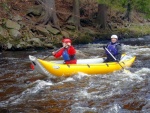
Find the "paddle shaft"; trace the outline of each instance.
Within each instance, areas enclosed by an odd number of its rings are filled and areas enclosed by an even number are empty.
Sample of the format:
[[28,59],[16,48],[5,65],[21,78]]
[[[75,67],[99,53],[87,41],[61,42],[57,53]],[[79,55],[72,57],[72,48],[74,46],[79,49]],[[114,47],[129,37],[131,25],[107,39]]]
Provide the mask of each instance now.
[[107,48],[105,47],[104,49],[111,55],[113,59],[119,63],[118,64],[123,68],[121,69],[125,69],[119,62],[120,61],[117,61],[117,60]]
[[[55,54],[60,50],[65,47],[62,47],[56,51],[55,50]],[[51,54],[49,55],[42,60],[44,60],[50,56],[51,56]]]

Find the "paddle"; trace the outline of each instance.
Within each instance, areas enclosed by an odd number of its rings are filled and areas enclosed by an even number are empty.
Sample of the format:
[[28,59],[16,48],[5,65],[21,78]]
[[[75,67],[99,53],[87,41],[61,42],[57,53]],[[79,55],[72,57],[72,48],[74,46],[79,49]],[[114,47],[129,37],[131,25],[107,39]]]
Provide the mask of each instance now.
[[[49,54],[49,55],[42,59],[44,60],[53,54]],[[65,47],[61,47],[61,48],[54,52],[56,53],[63,48]]]
[[125,69],[120,63],[112,54],[105,46],[104,48],[111,56],[116,62],[117,60],[117,62],[122,68],[125,72],[130,73],[132,73],[130,71]]

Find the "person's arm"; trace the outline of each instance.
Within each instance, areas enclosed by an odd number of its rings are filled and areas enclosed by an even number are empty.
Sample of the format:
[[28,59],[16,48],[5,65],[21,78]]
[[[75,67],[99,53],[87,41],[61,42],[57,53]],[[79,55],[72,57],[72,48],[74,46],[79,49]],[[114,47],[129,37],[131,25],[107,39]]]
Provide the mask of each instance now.
[[122,51],[121,44],[118,44],[117,46],[118,54],[116,55],[116,59],[119,61],[121,57],[122,53]]
[[75,55],[76,53],[76,51],[74,47],[72,46],[71,45],[68,49],[68,54],[71,55]]
[[105,57],[106,56],[108,52],[106,51],[105,48],[107,48],[109,44],[108,42],[108,44],[103,46],[104,50],[105,50]]
[[64,48],[60,49],[59,51],[55,52],[52,53],[55,58],[58,58],[63,54]]

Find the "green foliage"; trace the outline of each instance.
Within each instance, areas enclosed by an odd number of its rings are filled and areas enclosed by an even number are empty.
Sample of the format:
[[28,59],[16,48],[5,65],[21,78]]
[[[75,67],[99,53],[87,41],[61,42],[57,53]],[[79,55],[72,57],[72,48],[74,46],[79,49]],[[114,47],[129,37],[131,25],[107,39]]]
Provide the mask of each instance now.
[[3,8],[4,9],[8,12],[10,9],[7,3],[8,2],[3,2],[1,5]]
[[113,8],[113,9],[117,9],[121,11],[125,11],[127,7],[128,3],[132,4],[131,5],[132,10],[136,10],[142,13],[145,13],[146,17],[149,17],[150,19],[150,1],[148,0],[98,0],[96,1],[100,4],[105,4]]
[[150,4],[149,0],[136,0],[136,2],[134,4],[134,9],[138,10],[138,11],[146,14],[147,15],[145,16],[150,18]]

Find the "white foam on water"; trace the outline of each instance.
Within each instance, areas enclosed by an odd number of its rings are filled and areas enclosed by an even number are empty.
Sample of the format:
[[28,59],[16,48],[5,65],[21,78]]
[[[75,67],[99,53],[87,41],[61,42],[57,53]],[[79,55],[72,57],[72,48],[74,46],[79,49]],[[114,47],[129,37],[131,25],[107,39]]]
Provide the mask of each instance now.
[[40,90],[46,86],[49,86],[54,84],[52,82],[48,82],[40,80],[38,80],[36,81],[37,85],[36,86],[30,89],[30,93],[36,93]]
[[150,100],[149,100],[146,105],[142,107],[142,113],[149,113],[150,109]]
[[44,88],[44,87],[53,85],[53,83],[52,82],[48,82],[40,80],[38,80],[35,82],[31,84],[37,84],[35,86],[27,89],[20,94],[9,98],[7,101],[0,102],[0,106],[4,106],[2,107],[6,106],[5,107],[8,105],[15,105],[21,103],[19,102],[24,102],[22,101],[33,94],[39,93],[37,92],[39,91]]
[[[98,110],[95,107],[92,107],[90,108],[87,105],[84,105],[84,103],[82,102],[81,103],[74,103],[73,105],[71,105],[71,113],[83,113],[88,111],[88,112],[96,112]],[[85,103],[85,104],[87,104]],[[83,104],[83,105],[82,105]]]
[[122,75],[125,77],[131,78],[128,80],[132,80],[135,81],[136,79],[136,82],[140,82],[144,80],[143,76],[145,76],[149,74],[150,74],[150,69],[148,68],[141,68],[141,69],[133,73],[127,74]]
[[132,55],[144,55],[142,54],[150,56],[149,52],[150,54],[150,48],[143,46],[133,46],[127,45],[123,45],[122,48],[127,54]]
[[90,99],[91,98],[91,94],[86,91],[88,90],[81,90],[73,96],[75,96],[75,98],[81,99],[85,98],[83,99],[87,98],[85,99]]
[[70,77],[68,78],[67,78],[61,82],[67,82],[76,81],[72,78]]
[[136,82],[140,81],[138,82],[145,80],[138,74],[134,73],[130,73],[128,74],[122,74],[122,79],[123,81],[127,81],[130,82],[128,81],[132,82],[136,81]]
[[113,89],[109,91],[103,92],[101,93],[100,91],[100,93],[96,95],[92,95],[92,97],[91,95],[92,99],[103,99],[111,97],[115,95],[118,95],[122,93],[122,91],[121,90],[116,88],[117,89]]
[[93,108],[85,107],[79,107],[81,106],[76,107],[72,106],[71,109],[71,113],[83,113],[88,111],[89,112],[96,112],[97,111],[96,108],[92,107]]
[[148,68],[143,68],[135,72],[135,74],[145,75],[150,74],[150,69]]
[[120,113],[121,108],[119,104],[115,103],[111,105],[110,106],[107,110],[102,111],[105,113]]
[[73,76],[73,78],[77,79],[75,78],[80,79],[81,79],[85,77],[90,76],[91,75],[85,74],[87,73],[77,72],[79,73]]

